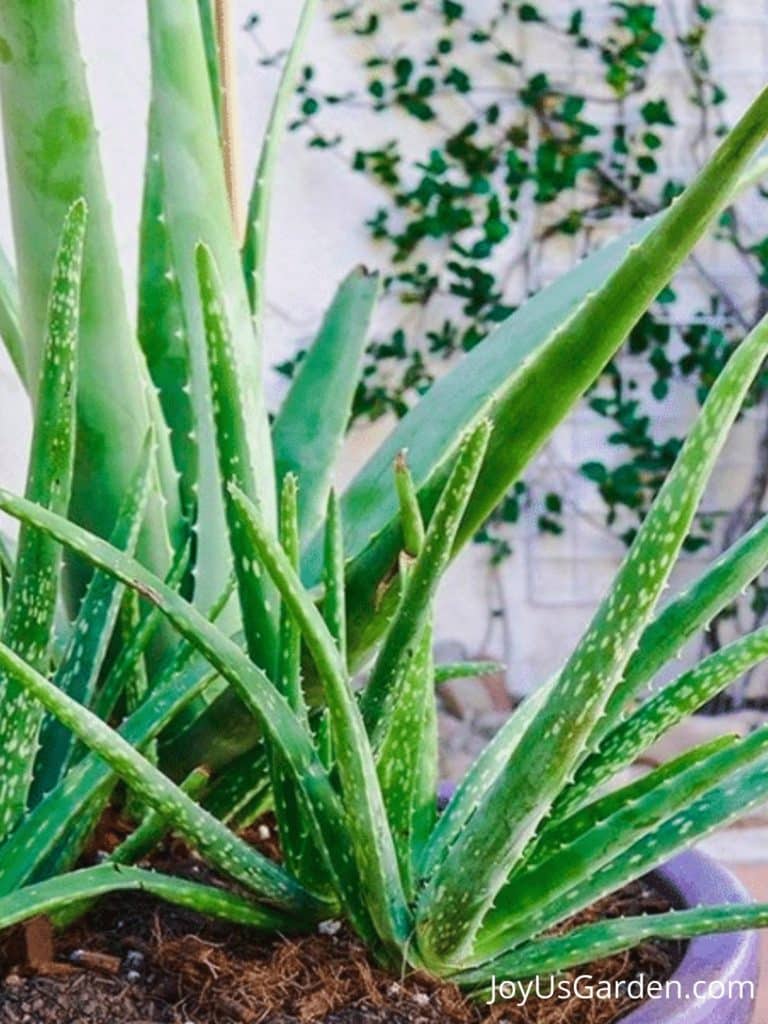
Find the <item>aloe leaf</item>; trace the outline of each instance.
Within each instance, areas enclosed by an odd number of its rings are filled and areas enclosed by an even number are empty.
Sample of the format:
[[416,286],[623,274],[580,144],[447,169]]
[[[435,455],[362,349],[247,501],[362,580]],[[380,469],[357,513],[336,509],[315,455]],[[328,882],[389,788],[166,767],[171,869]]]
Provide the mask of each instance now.
[[[484,467],[457,540],[457,547],[472,536],[509,487],[620,346],[630,329],[675,271],[714,216],[732,196],[734,184],[768,129],[768,92],[762,93],[688,190],[665,212],[583,261],[576,268],[529,300],[430,389],[365,465],[345,493],[342,503],[349,555],[348,590],[350,659],[356,665],[375,635],[367,628],[372,619],[383,630],[389,608],[377,608],[377,588],[395,564],[399,541],[397,505],[389,483],[389,468],[400,449],[406,448],[425,517],[437,501],[451,457],[464,431],[481,416],[491,417],[495,428]],[[322,538],[317,534],[307,555],[305,581],[313,586],[321,576]],[[547,381],[548,401],[541,402],[542,382]]]
[[[123,596],[123,589],[112,577],[97,572],[92,576],[74,624],[70,642],[52,680],[58,688],[80,703],[91,704]],[[111,538],[112,545],[133,554],[146,508],[151,481],[152,436],[147,438],[131,489],[125,494]],[[30,801],[33,805],[58,782],[69,759],[72,747],[72,735],[55,719],[48,717],[43,724]]]
[[306,543],[319,527],[330,489],[333,470],[348,426],[355,392],[358,385],[370,322],[378,293],[378,276],[358,267],[342,282],[317,336],[301,363],[273,424],[273,439],[277,477],[282,480],[288,472],[296,473],[299,483],[299,521],[302,540]]
[[308,732],[270,681],[240,648],[197,610],[136,561],[69,521],[0,488],[0,508],[22,521],[35,525],[99,568],[108,572],[161,608],[163,614],[227,681],[259,722],[265,734],[284,757],[312,815],[313,826],[350,920],[360,935],[367,940],[372,935],[369,921],[360,903],[360,885],[354,861],[349,850],[337,842],[343,828],[342,810],[330,781],[314,750]]
[[391,714],[386,734],[377,753],[377,767],[385,805],[397,852],[401,872],[408,895],[412,898],[415,885],[415,865],[419,860],[436,816],[437,768],[437,753],[436,716],[430,713],[430,703],[434,706],[434,688],[432,668],[432,652],[433,632],[430,621],[422,629],[398,692],[398,699]]
[[217,126],[220,126],[222,117],[221,102],[221,78],[219,62],[219,56],[218,37],[213,6],[214,0],[197,0],[198,9],[213,103]]
[[465,661],[467,662],[444,663],[435,666],[435,684],[439,686],[452,680],[481,678],[496,675],[504,671],[505,666],[501,663],[492,661]]
[[270,201],[273,190],[273,182],[279,150],[293,98],[302,53],[318,0],[304,0],[288,54],[282,72],[262,144],[261,152],[249,200],[245,241],[243,246],[242,261],[251,307],[258,330],[261,330],[261,317],[263,304],[264,274],[269,228]]
[[[761,729],[730,749],[735,753],[740,751],[747,763],[755,753],[757,758],[740,769],[720,777],[712,775],[713,784],[699,797],[654,827],[650,827],[642,836],[612,859],[584,873],[575,885],[552,902],[540,906],[530,917],[526,930],[532,934],[568,917],[609,893],[652,870],[677,852],[688,847],[717,828],[723,827],[765,800],[768,792],[768,759],[765,753],[766,729]],[[601,838],[595,833],[596,844],[593,852],[598,854]]]
[[137,332],[150,377],[156,389],[178,479],[182,505],[186,515],[193,518],[196,502],[195,489],[198,459],[196,425],[189,382],[191,377],[189,338],[180,284],[168,231],[165,203],[166,184],[163,165],[158,154],[158,120],[155,108],[151,106],[148,123],[148,143],[140,233]]
[[269,932],[295,927],[289,918],[270,909],[258,906],[233,892],[144,869],[104,863],[95,867],[86,868],[25,887],[0,898],[0,928],[5,928],[34,916],[43,915],[51,916],[75,903],[96,898],[117,891],[131,891],[146,892],[172,903],[208,915]]
[[[160,611],[152,604],[146,611],[130,636],[125,636],[119,652],[97,692],[91,708],[104,720],[109,720],[129,683],[130,679],[146,652],[157,630],[162,618]],[[177,590],[187,572],[191,550],[189,544],[184,544],[176,555],[166,578],[167,585],[173,590]],[[178,670],[181,666],[179,663],[181,652],[177,649],[165,655],[173,660]],[[215,622],[215,614],[211,618]]]
[[[768,341],[768,317],[755,328],[735,352],[714,385],[672,469],[637,534],[611,588],[539,712],[529,726],[502,773],[489,788],[483,800],[483,813],[475,813],[422,896],[422,937],[425,948],[440,956],[455,955],[465,948],[514,863],[576,767],[589,736],[621,676],[671,572],[716,459],[748,389],[764,358]],[[472,863],[481,850],[486,865],[468,897],[458,864]],[[535,778],[530,771],[531,763],[537,763]]]
[[331,490],[328,500],[326,523],[326,538],[323,580],[324,586],[324,594],[322,607],[324,620],[337,646],[342,663],[346,666],[346,612],[344,582],[344,549],[341,518],[338,502],[335,492]]
[[262,898],[280,908],[300,914],[313,915],[322,907],[280,868],[231,832],[215,818],[200,807],[120,736],[91,712],[64,694],[4,645],[0,643],[0,664],[32,698],[38,701],[77,735],[79,739],[106,761],[125,783],[186,836],[212,864]]
[[[269,778],[269,769],[265,747],[262,742],[235,759],[212,782],[201,803],[213,814],[236,831],[246,826],[260,814],[272,809],[272,795]],[[249,820],[254,807],[257,811]]]
[[523,702],[481,752],[462,778],[448,804],[439,817],[428,841],[421,863],[421,879],[426,880],[433,874],[478,808],[492,781],[499,776],[522,739],[528,727],[547,699],[556,681],[552,679],[541,686]]
[[[270,750],[270,773],[274,806],[282,848],[286,863],[294,876],[309,890],[315,892],[327,892],[330,887],[327,870],[313,840],[311,824],[289,771],[278,751]],[[278,664],[278,687],[300,719],[308,725],[307,710],[301,686],[301,633],[284,601],[281,606],[279,659]],[[280,543],[294,571],[299,572],[300,551],[296,478],[290,473],[283,480],[280,504]]]
[[[84,841],[98,818],[117,779],[107,764],[93,754],[87,754],[41,802],[23,818],[9,838],[0,848],[0,893],[6,893],[22,884],[30,877],[47,877],[71,866],[79,855]],[[207,667],[193,666],[184,673],[158,682],[156,690],[150,695],[144,705],[125,721],[119,730],[124,739],[138,749],[152,741],[182,707],[210,684],[213,673]]]
[[768,627],[733,642],[711,655],[667,685],[605,736],[597,751],[585,759],[577,772],[573,783],[566,788],[556,803],[554,814],[561,815],[582,804],[598,786],[629,764],[663,734],[693,713],[743,675],[748,670],[768,657]]
[[613,813],[671,779],[689,767],[699,763],[711,755],[734,745],[739,738],[734,734],[726,734],[692,748],[670,761],[648,772],[632,782],[613,789],[580,808],[562,817],[553,816],[543,829],[530,854],[526,858],[524,865],[515,868],[513,877],[518,875],[522,867],[528,868],[563,850],[570,842],[575,841],[588,829],[608,818]]
[[646,628],[619,684],[610,697],[604,715],[590,739],[590,745],[595,746],[603,735],[625,714],[632,699],[656,674],[700,629],[739,596],[747,585],[761,573],[768,563],[768,517],[764,517],[755,526],[715,560],[712,564],[690,587],[668,604]]
[[241,492],[233,489],[233,498],[252,546],[300,628],[323,683],[346,814],[347,828],[361,880],[361,890],[382,943],[391,955],[403,950],[410,931],[410,921],[393,841],[389,828],[373,756],[362,717],[339,651],[318,610],[301,583],[288,558],[267,530],[256,509]]
[[0,337],[22,383],[27,387],[27,373],[25,349],[21,326],[18,289],[15,273],[4,251],[0,248]]
[[[768,730],[761,730],[742,743],[731,743],[703,759],[696,757],[691,765],[688,759],[624,789],[622,802],[612,793],[603,806],[583,815],[578,823],[585,827],[580,833],[569,827],[560,831],[568,838],[568,844],[537,849],[537,857],[517,871],[497,896],[495,904],[485,920],[474,947],[473,955],[485,960],[494,950],[529,938],[560,918],[561,908],[569,892],[633,846],[638,839],[644,839],[677,812],[691,806],[698,797],[711,788],[713,780],[722,780],[765,755],[768,744]],[[546,848],[551,856],[544,856]]]
[[[27,497],[64,514],[69,504],[74,459],[78,332],[81,274],[87,212],[84,201],[77,201],[67,214],[54,264],[47,319],[45,348],[38,392],[38,410],[33,433],[26,487]],[[61,548],[51,538],[29,527],[22,527],[2,635],[4,642],[23,652],[34,666],[47,668],[56,607]],[[4,836],[24,811],[29,793],[42,713],[10,676],[0,676],[0,738],[3,744],[0,759],[0,836]]]
[[[10,201],[13,223],[28,384],[34,400],[42,360],[50,276],[61,223],[69,206],[82,196],[89,206],[89,229],[85,248],[79,341],[77,450],[70,515],[96,533],[106,537],[114,524],[122,496],[130,484],[148,429],[156,426],[160,466],[168,464],[164,436],[147,392],[148,379],[130,326],[116,245],[83,62],[76,33],[74,3],[70,0],[9,0],[0,5],[0,30],[6,58],[0,66],[0,85]],[[141,553],[146,563],[163,573],[169,561],[168,526],[176,524],[179,513],[177,490],[164,478],[166,510],[153,501],[142,536]],[[80,598],[85,581],[82,562],[66,565],[66,581],[74,599]],[[104,438],[120,438],[118,445],[104,445]]]
[[246,394],[253,384],[247,380],[247,389],[238,374],[233,339],[224,305],[222,285],[209,248],[199,243],[196,252],[197,271],[205,332],[216,448],[223,491],[225,511],[244,628],[251,659],[271,673],[274,669],[276,650],[276,627],[270,605],[268,582],[263,579],[259,567],[252,560],[239,516],[233,507],[229,485],[234,484],[253,501],[259,501],[259,490],[248,424]]
[[462,440],[453,468],[429,523],[421,551],[406,577],[398,610],[388,631],[363,694],[361,705],[369,732],[373,735],[386,715],[387,701],[397,701],[397,682],[413,650],[413,645],[420,635],[440,579],[449,562],[457,532],[474,487],[489,444],[490,423],[482,419]]
[[[277,685],[288,701],[292,708],[306,719],[306,707],[301,686],[301,633],[284,602],[281,606],[280,627],[280,640]],[[298,507],[297,478],[292,474],[288,474],[283,479],[281,490],[280,517],[280,542],[294,569],[298,571],[300,560],[300,543],[298,523]]]
[[454,975],[453,980],[462,987],[471,988],[486,984],[492,976],[520,979],[539,974],[559,973],[580,964],[593,962],[634,947],[649,939],[668,940],[682,940],[701,935],[747,930],[768,926],[768,904],[716,905],[635,917],[624,917],[581,926],[561,935],[532,942],[479,968]]
[[276,515],[271,446],[261,387],[261,353],[254,334],[230,213],[198,8],[185,0],[151,0],[147,5],[149,21],[153,116],[155,120],[157,150],[149,157],[159,159],[167,186],[164,192],[165,225],[174,271],[178,276],[189,342],[190,382],[198,451],[198,492],[196,528],[199,555],[196,567],[195,604],[206,609],[217,597],[229,576],[230,562],[210,408],[205,335],[195,262],[195,249],[199,241],[209,247],[221,277],[225,306],[239,378],[250,383],[243,396],[250,448],[255,464],[255,478],[267,521],[273,523]]
[[415,559],[422,551],[425,539],[425,528],[413,479],[407,464],[407,454],[404,450],[399,452],[394,464],[395,482],[398,497],[403,538],[404,553]]

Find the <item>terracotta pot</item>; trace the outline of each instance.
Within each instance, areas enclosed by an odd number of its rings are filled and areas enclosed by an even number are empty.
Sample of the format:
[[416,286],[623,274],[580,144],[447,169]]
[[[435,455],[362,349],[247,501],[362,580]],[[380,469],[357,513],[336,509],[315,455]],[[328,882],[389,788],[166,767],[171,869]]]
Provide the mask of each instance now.
[[[671,979],[679,984],[679,994],[675,986],[663,999],[649,1000],[623,1018],[623,1024],[748,1024],[752,1019],[759,972],[757,931],[698,937],[689,942],[684,957]],[[681,854],[653,874],[680,905],[688,907],[728,903],[750,903],[751,897],[738,880],[723,867],[702,853],[692,851]]]

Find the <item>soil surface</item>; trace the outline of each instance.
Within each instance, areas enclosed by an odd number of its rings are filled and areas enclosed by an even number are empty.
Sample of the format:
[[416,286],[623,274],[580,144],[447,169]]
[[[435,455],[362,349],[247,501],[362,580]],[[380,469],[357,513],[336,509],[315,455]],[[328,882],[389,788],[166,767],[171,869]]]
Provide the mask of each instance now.
[[[469,1002],[453,987],[413,973],[397,979],[373,965],[362,946],[342,927],[330,922],[310,936],[265,940],[242,928],[208,920],[138,893],[110,896],[65,933],[54,937],[46,920],[39,920],[0,936],[0,1024],[485,1024],[613,1024],[636,1004],[630,999],[598,1003],[531,1000],[523,1011],[507,1003],[491,1011]],[[682,956],[681,945],[649,943],[577,971],[592,974],[594,984],[605,979],[628,981],[641,974],[661,981],[670,976]],[[624,914],[664,911],[671,902],[649,879],[630,886],[580,915],[573,924]],[[200,877],[207,869],[178,844],[162,866],[172,859],[177,873]]]

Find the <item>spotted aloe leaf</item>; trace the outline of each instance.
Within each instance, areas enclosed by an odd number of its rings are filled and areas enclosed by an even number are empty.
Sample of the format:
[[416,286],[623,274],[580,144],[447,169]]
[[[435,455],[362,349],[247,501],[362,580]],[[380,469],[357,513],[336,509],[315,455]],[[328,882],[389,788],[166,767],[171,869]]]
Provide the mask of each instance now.
[[362,697],[362,707],[367,727],[374,737],[387,711],[388,703],[398,701],[397,684],[415,644],[419,640],[440,579],[448,564],[458,529],[477,480],[488,447],[491,430],[488,420],[483,420],[463,439],[447,482],[429,523],[420,553],[406,575],[399,606],[379,653]]
[[182,506],[187,517],[194,517],[196,502],[195,486],[198,464],[196,424],[189,383],[191,376],[189,338],[181,288],[168,229],[168,215],[166,211],[166,184],[163,164],[159,156],[157,109],[151,106],[148,122],[148,140],[140,234],[137,333],[149,374],[156,389],[179,483]]
[[[86,221],[86,204],[79,200],[67,214],[54,264],[46,325],[46,338],[37,399],[38,412],[32,440],[26,488],[27,497],[63,514],[68,509],[74,461],[78,336],[82,263]],[[23,653],[31,664],[47,670],[58,591],[61,549],[54,540],[31,527],[22,527],[1,639]],[[0,676],[0,734],[3,752],[0,779],[0,836],[4,836],[24,811],[31,786],[34,756],[42,718],[40,706],[29,699],[12,677]]]
[[230,485],[235,485],[253,501],[260,501],[256,465],[248,421],[247,392],[252,385],[245,386],[238,372],[233,337],[224,302],[222,284],[209,249],[200,243],[196,252],[197,274],[203,315],[217,456],[223,491],[223,498],[244,629],[251,658],[271,673],[274,669],[276,653],[276,624],[273,613],[274,597],[270,598],[269,581],[263,578],[258,566],[251,557],[241,521],[232,503]]
[[768,628],[762,628],[725,646],[667,685],[656,695],[642,704],[636,711],[605,735],[597,750],[584,761],[577,772],[573,783],[566,788],[556,803],[556,814],[566,813],[585,802],[598,786],[630,763],[661,736],[737,680],[751,668],[768,658]]
[[378,291],[378,276],[361,268],[353,271],[341,284],[319,332],[300,364],[295,377],[273,424],[273,439],[278,480],[290,472],[295,473],[299,483],[299,521],[302,540],[306,543],[319,527],[328,497],[333,471],[348,424],[368,335],[368,330]]
[[243,885],[257,897],[285,910],[310,917],[324,909],[284,871],[230,831],[174,784],[119,735],[87,709],[63,693],[4,645],[0,643],[0,665],[24,690],[64,724],[84,743],[106,761],[127,785],[194,844],[212,864]]
[[[97,572],[92,577],[74,623],[70,642],[52,680],[56,686],[79,702],[91,704],[123,596],[123,590],[112,577]],[[134,553],[144,515],[152,479],[153,441],[148,437],[130,489],[125,495],[110,540],[116,547]],[[68,761],[73,743],[71,733],[49,717],[43,724],[39,754],[35,766],[35,777],[30,799],[34,804],[57,783]]]
[[[724,204],[729,201],[740,174],[767,131],[768,90],[758,98],[690,188],[663,214],[592,256],[527,302],[430,389],[360,472],[342,497],[350,564],[348,572],[350,656],[354,664],[383,631],[392,606],[377,606],[378,588],[396,562],[399,539],[397,502],[390,485],[389,468],[400,449],[406,449],[426,517],[435,504],[460,437],[482,415],[494,420],[494,433],[480,479],[457,540],[457,547],[470,538],[514,480],[621,345],[624,338]],[[323,539],[317,534],[308,553],[306,580],[311,586],[320,578]],[[542,387],[547,386],[548,402],[541,402]]]
[[473,989],[481,996],[489,976],[521,979],[533,976],[560,972],[584,963],[590,963],[634,947],[649,939],[670,940],[685,940],[699,935],[738,931],[768,926],[768,904],[716,905],[644,916],[619,918],[579,927],[559,936],[540,939],[505,955],[477,970],[470,970],[456,974],[453,979],[464,987]]
[[[688,531],[715,460],[747,392],[764,359],[768,345],[768,322],[765,318],[741,344],[714,385],[668,477],[640,529],[610,591],[503,770],[485,794],[483,802],[445,858],[422,896],[420,938],[425,956],[452,957],[467,949],[476,930],[512,867],[579,762],[586,743],[651,616]],[[480,871],[469,894],[459,864],[473,863],[480,854],[489,868]],[[531,763],[537,763],[535,777],[529,771]]]
[[[94,754],[87,754],[39,804],[23,818],[13,833],[0,848],[0,893],[8,893],[30,878],[43,878],[70,868],[82,851],[84,840],[105,806],[117,778],[109,766]],[[185,672],[165,680],[159,679],[156,689],[142,706],[122,724],[119,730],[121,736],[139,750],[154,739],[182,707],[210,684],[213,673],[208,667],[193,666]]]
[[277,159],[290,112],[302,54],[317,5],[317,0],[303,0],[299,18],[283,68],[264,137],[248,206],[246,233],[242,254],[243,266],[251,307],[257,327],[260,331],[263,306],[265,263],[269,231],[270,205]]
[[764,517],[747,533],[722,554],[690,587],[668,604],[648,626],[628,664],[622,680],[607,703],[604,716],[597,725],[589,740],[593,748],[629,708],[631,701],[668,661],[675,656],[698,631],[735,600],[748,584],[759,575],[768,563],[768,517]]
[[694,805],[697,798],[711,789],[714,780],[725,780],[737,774],[740,769],[761,760],[765,768],[768,745],[768,729],[757,732],[741,743],[732,743],[702,759],[697,757],[692,764],[684,762],[671,772],[662,770],[651,785],[646,780],[625,789],[622,803],[612,797],[608,799],[601,814],[582,831],[570,833],[567,845],[552,848],[548,857],[540,855],[516,872],[497,896],[495,904],[485,920],[474,946],[472,956],[487,960],[494,951],[531,938],[569,913],[568,894],[577,886],[590,881],[603,865],[613,863],[639,840],[645,841],[676,814]]
[[[270,750],[270,773],[274,806],[282,850],[287,864],[296,878],[312,892],[321,892],[329,890],[329,875],[315,844],[308,813],[292,780],[288,769],[278,751]],[[277,685],[293,709],[308,726],[309,719],[301,682],[301,633],[288,607],[282,601],[281,610]],[[296,479],[291,473],[283,479],[280,504],[280,543],[294,571],[298,574],[300,561],[300,550]]]
[[263,742],[233,760],[214,780],[203,798],[204,805],[216,816],[236,830],[245,827],[259,816],[272,808],[272,797],[266,751]]
[[[70,513],[103,537],[112,529],[123,494],[130,483],[147,431],[155,425],[166,506],[151,503],[141,541],[142,559],[163,573],[169,562],[168,525],[177,522],[179,508],[175,480],[168,480],[170,461],[158,408],[153,404],[130,324],[85,71],[77,37],[74,0],[10,0],[0,8],[0,29],[6,57],[0,66],[5,151],[19,281],[20,320],[25,343],[26,381],[34,401],[42,362],[50,272],[59,239],[60,226],[70,205],[83,196],[89,206],[89,229],[85,248],[79,348],[77,452]],[[66,566],[66,586],[79,599],[86,579],[83,563],[75,561]],[[104,438],[120,438],[120,444],[104,445]]]
[[178,278],[189,347],[191,397],[197,438],[197,531],[199,555],[196,566],[196,604],[205,609],[215,601],[228,577],[231,563],[224,520],[220,480],[211,420],[204,323],[199,298],[195,250],[200,241],[210,249],[222,280],[222,302],[226,313],[239,380],[250,382],[243,394],[245,417],[259,494],[268,521],[274,524],[276,513],[271,446],[261,387],[261,352],[254,333],[230,211],[198,8],[185,0],[153,0],[147,4],[149,22],[153,115],[157,148],[149,157],[159,160],[166,185],[163,197],[164,223],[174,271]]
[[[722,827],[764,801],[768,792],[768,759],[763,751],[762,756],[738,770],[720,778],[688,806],[679,810],[655,828],[651,828],[631,846],[612,860],[600,866],[552,903],[541,906],[531,916],[531,934],[541,932],[542,923],[562,920],[605,895],[652,870],[676,852],[689,846],[715,829]],[[756,750],[764,742],[767,730],[763,729],[735,745],[733,749]]]
[[389,827],[373,755],[362,716],[338,648],[309,594],[303,587],[287,556],[267,530],[257,510],[242,493],[234,490],[233,496],[252,546],[302,631],[305,643],[315,663],[324,688],[346,816],[347,830],[362,883],[361,896],[365,901],[381,942],[390,955],[401,954],[411,930],[410,917],[399,871],[393,839]]
[[308,731],[270,681],[239,647],[196,609],[135,560],[56,514],[0,488],[0,508],[22,521],[35,525],[99,568],[111,574],[158,606],[167,620],[189,641],[237,692],[241,700],[259,722],[263,731],[283,756],[311,814],[314,831],[347,914],[361,936],[375,940],[367,914],[361,903],[360,880],[350,850],[337,840],[343,829],[343,812],[331,782],[313,747]]
[[13,893],[0,897],[0,929],[39,915],[55,916],[58,911],[115,891],[145,892],[177,905],[208,915],[264,931],[293,930],[294,924],[288,916],[258,905],[233,892],[149,870],[112,864],[104,864],[96,867],[86,868],[22,888]]

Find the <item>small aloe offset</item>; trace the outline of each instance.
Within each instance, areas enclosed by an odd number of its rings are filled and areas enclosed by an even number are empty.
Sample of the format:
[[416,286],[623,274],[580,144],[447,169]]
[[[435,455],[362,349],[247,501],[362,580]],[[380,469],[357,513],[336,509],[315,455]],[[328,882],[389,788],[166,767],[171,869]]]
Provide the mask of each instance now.
[[[562,970],[646,940],[768,925],[768,907],[716,907],[601,922],[553,936],[552,928],[768,797],[768,729],[703,743],[629,784],[616,786],[617,774],[667,731],[768,656],[767,629],[741,637],[654,690],[659,672],[768,565],[768,520],[761,521],[683,591],[658,608],[719,452],[768,350],[768,319],[756,324],[721,373],[611,587],[573,653],[519,708],[464,775],[447,806],[438,813],[437,691],[446,679],[498,671],[494,663],[434,664],[433,635],[437,589],[452,558],[594,380],[712,220],[766,169],[751,158],[768,132],[768,91],[760,95],[686,192],[666,212],[643,223],[527,302],[424,396],[343,492],[334,489],[334,465],[347,428],[378,288],[377,275],[358,267],[341,284],[280,408],[269,418],[261,373],[267,353],[263,316],[270,201],[280,139],[315,0],[304,3],[255,174],[243,245],[235,235],[223,150],[228,144],[216,0],[152,0],[148,5],[152,77],[134,338],[126,310],[89,99],[78,52],[72,0],[8,0],[0,6],[0,78],[17,266],[0,252],[0,334],[36,411],[25,497],[0,489],[0,509],[21,523],[15,555],[0,549],[0,928],[43,913],[63,927],[107,891],[136,890],[262,931],[301,932],[330,917],[345,919],[380,962],[398,971],[408,964],[482,994],[494,973],[515,979]],[[170,831],[181,835],[225,881],[213,888],[151,869],[153,852]],[[131,822],[129,837],[94,867],[80,866],[103,812],[111,806]],[[279,864],[250,846],[240,828],[272,810],[282,853]],[[51,190],[53,165],[67,167],[66,184]]]

